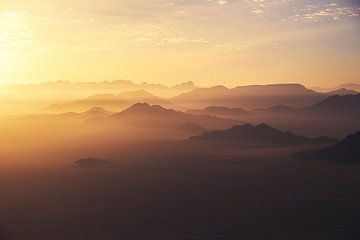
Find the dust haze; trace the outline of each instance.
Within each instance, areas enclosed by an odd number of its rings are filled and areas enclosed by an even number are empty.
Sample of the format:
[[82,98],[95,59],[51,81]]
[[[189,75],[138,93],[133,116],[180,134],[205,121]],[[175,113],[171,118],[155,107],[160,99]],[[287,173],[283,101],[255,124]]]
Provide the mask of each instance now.
[[[146,84],[137,85],[130,82],[116,82],[77,84],[68,82],[5,86],[8,96],[2,107],[0,126],[0,240],[51,239],[56,240],[103,239],[334,239],[358,239],[360,233],[358,228],[360,169],[359,160],[360,96],[355,89],[333,89],[328,92],[312,90],[298,84],[242,86],[230,89],[217,86],[204,89],[190,82],[173,86]],[[71,89],[68,96],[63,96],[65,87]]]

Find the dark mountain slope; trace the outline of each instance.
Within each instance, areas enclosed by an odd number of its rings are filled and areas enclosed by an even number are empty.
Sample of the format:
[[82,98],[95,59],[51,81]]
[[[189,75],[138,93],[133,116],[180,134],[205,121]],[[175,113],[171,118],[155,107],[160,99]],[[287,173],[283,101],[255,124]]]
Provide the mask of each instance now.
[[192,125],[198,125],[198,129],[202,128],[209,129],[224,129],[229,127],[239,122],[238,121],[211,116],[200,116],[184,113],[180,111],[176,111],[171,109],[166,109],[159,105],[151,105],[147,103],[137,103],[123,111],[115,114],[109,118],[114,121],[119,121],[124,123],[128,125],[139,127],[171,127],[176,129],[183,124],[191,122]]
[[235,141],[251,143],[279,144],[281,145],[298,144],[319,143],[330,142],[334,140],[325,137],[317,138],[310,138],[296,135],[288,131],[287,132],[278,130],[273,128],[266,124],[262,124],[255,126],[248,124],[243,125],[238,125],[231,128],[223,131],[219,131],[207,132],[198,136],[191,137],[191,139],[196,140],[223,141]]
[[325,149],[308,152],[305,152],[294,154],[294,158],[314,159],[331,160],[335,160],[339,161],[346,162],[360,163],[360,131],[356,133],[348,136],[333,146]]

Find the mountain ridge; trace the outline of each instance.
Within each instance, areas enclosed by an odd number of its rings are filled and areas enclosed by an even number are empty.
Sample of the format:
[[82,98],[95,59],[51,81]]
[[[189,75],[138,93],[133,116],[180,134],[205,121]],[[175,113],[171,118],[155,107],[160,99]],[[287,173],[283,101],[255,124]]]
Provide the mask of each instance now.
[[325,137],[313,138],[309,138],[304,136],[296,135],[289,131],[282,131],[274,128],[264,123],[257,125],[246,124],[242,125],[236,125],[226,130],[220,130],[209,132],[204,133],[200,135],[191,137],[191,140],[221,141],[230,141],[252,143],[261,143],[278,145],[299,144],[320,143],[324,143],[333,141],[335,140]]

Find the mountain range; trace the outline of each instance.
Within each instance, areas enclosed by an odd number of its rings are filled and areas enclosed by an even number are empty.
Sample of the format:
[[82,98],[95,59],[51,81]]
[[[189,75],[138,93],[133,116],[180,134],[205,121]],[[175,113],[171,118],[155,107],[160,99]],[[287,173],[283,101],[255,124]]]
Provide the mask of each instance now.
[[15,83],[1,84],[1,91],[17,98],[26,100],[28,96],[31,96],[33,100],[45,100],[50,101],[72,100],[86,97],[97,94],[116,94],[127,91],[131,91],[144,90],[156,95],[167,98],[178,95],[178,94],[190,91],[199,88],[193,82],[189,81],[171,86],[167,86],[163,84],[156,84],[144,82],[142,83],[136,83],[126,80],[118,80],[114,81],[92,82],[76,82],[62,81],[50,82],[35,84],[37,83],[29,84],[21,84]]
[[293,158],[308,159],[334,160],[344,162],[360,163],[360,131],[346,137],[333,146],[319,150],[309,151],[294,154]]
[[277,105],[285,105],[293,107],[305,107],[316,103],[323,100],[328,97],[334,95],[352,94],[358,92],[343,89],[339,91],[334,91],[327,93],[322,93],[306,88],[299,84],[272,84],[270,85],[261,85],[241,86],[229,89],[223,86],[216,86],[208,88],[199,88],[189,92],[183,93],[178,96],[169,99],[172,103],[189,108],[198,107],[219,106],[223,106],[235,108],[242,108],[249,110],[256,108],[265,108]]
[[150,127],[161,128],[184,129],[188,130],[192,129],[198,132],[201,129],[224,129],[233,125],[239,123],[239,121],[228,119],[221,118],[213,116],[204,115],[202,116],[185,113],[183,112],[165,108],[159,105],[151,105],[147,103],[137,103],[126,109],[125,110],[110,116],[109,120],[119,123],[120,122],[128,126],[143,127],[152,128]]
[[[303,108],[319,102],[334,94],[343,95],[347,93],[356,94],[356,92],[342,89],[336,92],[324,93],[317,92],[298,84],[274,84],[272,85],[263,85],[243,86],[230,89],[223,86],[217,86],[209,88],[197,88],[191,91],[183,93],[175,97],[169,98],[161,98],[146,90],[142,90],[126,91],[119,94],[97,94],[81,99],[55,104],[47,108],[47,110],[56,111],[84,111],[89,108],[94,107],[103,107],[114,111],[118,111],[138,102],[146,102],[152,104],[159,105],[180,110],[192,109],[192,113],[196,113],[193,108],[209,108],[203,111],[213,114],[228,114],[233,115],[233,111],[238,113],[260,108],[268,108],[278,105],[284,105],[295,108]],[[194,85],[191,83],[185,83],[180,85],[174,86],[174,88],[188,88],[187,85]],[[229,111],[224,108],[220,110],[219,106],[233,108]]]
[[235,118],[251,116],[259,116],[260,113],[277,114],[286,114],[309,115],[332,115],[346,117],[356,118],[360,117],[360,94],[356,94],[352,95],[336,95],[328,97],[312,105],[305,107],[298,108],[287,106],[281,104],[269,107],[270,108],[259,108],[252,111],[246,111],[241,108],[233,108],[221,106],[211,106],[201,109],[190,109],[186,112],[194,114],[204,114],[216,116],[225,116]]
[[322,92],[340,91],[343,91],[343,89],[350,91],[353,91],[360,92],[360,84],[358,83],[345,83],[332,88],[325,88],[317,87],[313,88],[314,90]]
[[134,91],[128,91],[118,94],[99,94],[93,95],[84,99],[76,100],[67,102],[60,104],[54,104],[48,107],[47,110],[52,111],[60,112],[67,111],[83,111],[90,108],[95,107],[101,107],[115,111],[119,111],[134,104],[138,102],[146,102],[150,104],[155,104],[162,105],[167,107],[171,107],[172,105],[171,103],[156,96],[144,90],[136,90]]
[[324,143],[328,143],[336,140],[327,137],[311,138],[303,136],[296,135],[288,131],[283,131],[273,128],[266,124],[254,125],[248,124],[243,125],[237,125],[230,128],[226,130],[220,130],[208,132],[203,133],[203,134],[191,137],[190,139],[195,140],[218,141],[234,141],[238,142],[258,144],[275,145],[286,145],[301,144]]

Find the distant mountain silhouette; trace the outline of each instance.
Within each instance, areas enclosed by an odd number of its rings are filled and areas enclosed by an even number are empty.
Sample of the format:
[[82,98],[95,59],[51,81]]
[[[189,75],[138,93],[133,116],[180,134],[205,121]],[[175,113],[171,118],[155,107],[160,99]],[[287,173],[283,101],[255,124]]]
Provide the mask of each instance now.
[[275,105],[277,106],[268,107],[270,108],[260,109],[254,109],[254,111],[258,112],[262,112],[279,113],[292,113],[298,109],[290,107],[289,106],[281,105]]
[[309,107],[305,108],[302,109],[302,111],[310,113],[319,114],[335,114],[339,116],[344,115],[358,117],[360,117],[360,94],[355,94],[357,95],[345,95],[343,96],[337,95],[329,97],[322,101]]
[[352,83],[345,83],[347,84],[342,84],[334,88],[334,90],[340,89],[344,89],[343,88],[355,91],[360,92],[360,84]]
[[345,162],[349,162],[360,163],[360,131],[356,133],[348,136],[339,142],[335,145],[331,147],[320,150],[311,151],[299,153],[292,155],[296,158],[320,159],[329,160],[335,160]]
[[106,110],[106,109],[99,107],[95,107],[86,111],[78,113],[76,112],[69,112],[58,114],[40,114],[28,115],[20,119],[29,122],[39,122],[37,123],[46,122],[47,124],[58,123],[80,123],[88,119],[95,119],[93,118],[105,119],[112,115],[114,113]]
[[90,109],[83,113],[81,113],[81,115],[87,118],[102,117],[107,117],[113,114],[113,113],[101,107],[94,107]]
[[144,90],[156,95],[163,97],[171,97],[186,92],[191,91],[198,88],[193,82],[189,81],[171,86],[167,86],[163,84],[157,84],[144,82],[142,83],[136,83],[126,80],[117,80],[113,81],[93,82],[77,82],[61,81],[41,83],[26,84],[12,83],[2,84],[2,89],[7,93],[11,95],[18,96],[23,100],[23,96],[31,96],[37,100],[68,101],[78,99],[82,99],[88,96],[94,95],[99,93],[104,94],[111,94],[128,91]]
[[[327,94],[336,93],[332,95],[343,95],[360,93],[360,84],[354,83],[344,83],[346,84],[342,84],[335,87],[329,88],[318,87],[314,87],[313,89],[320,92],[329,93]],[[344,93],[346,94],[341,94]]]
[[360,117],[360,94],[353,95],[336,95],[328,97],[321,101],[310,106],[301,108],[295,108],[287,106],[281,105],[273,106],[268,108],[260,109],[255,109],[255,111],[261,111],[271,113],[284,113],[300,115],[332,115],[338,117],[353,117],[355,118]]
[[208,115],[216,116],[229,117],[238,116],[240,115],[247,114],[249,113],[241,108],[232,108],[220,106],[210,106],[203,109],[189,109],[189,110],[185,112],[188,113],[199,115],[203,115],[201,114]]
[[122,121],[127,124],[135,126],[156,127],[169,127],[175,129],[184,124],[187,125],[197,125],[202,128],[211,129],[215,129],[219,128],[223,129],[231,126],[237,123],[237,121],[230,119],[224,119],[216,117],[210,116],[198,116],[170,109],[167,109],[159,105],[151,105],[147,103],[137,103],[128,108],[121,112],[115,114],[111,116],[111,119],[117,121]]
[[188,132],[194,134],[198,134],[206,132],[207,130],[201,126],[195,123],[189,121],[189,122],[184,123],[178,126],[177,128],[178,130]]
[[273,84],[269,85],[261,85],[241,86],[230,89],[223,86],[216,86],[209,88],[202,88],[196,89],[190,92],[184,93],[170,99],[173,102],[178,105],[196,107],[218,106],[219,105],[229,107],[240,107],[248,109],[259,108],[264,108],[286,103],[288,105],[294,107],[302,107],[313,104],[322,100],[328,96],[326,95],[306,88],[299,84]]
[[246,124],[244,125],[236,125],[229,129],[223,131],[219,131],[207,132],[197,136],[191,137],[191,139],[196,140],[221,141],[234,141],[248,143],[253,143],[275,145],[303,144],[316,143],[321,143],[335,141],[332,139],[324,137],[316,138],[310,138],[302,136],[296,135],[288,131],[287,132],[278,130],[269,126],[270,125],[265,124],[255,125]]
[[324,93],[329,96],[338,95],[355,95],[359,93],[358,91],[357,93],[357,91],[344,88],[342,88],[334,90]]
[[72,101],[61,104],[51,105],[48,110],[57,111],[82,111],[89,108],[94,107],[103,107],[114,111],[118,111],[131,105],[138,102],[147,102],[151,104],[158,104],[166,106],[171,106],[171,103],[156,96],[144,90],[137,90],[133,91],[128,91],[118,94],[98,94],[88,97],[84,99]]

